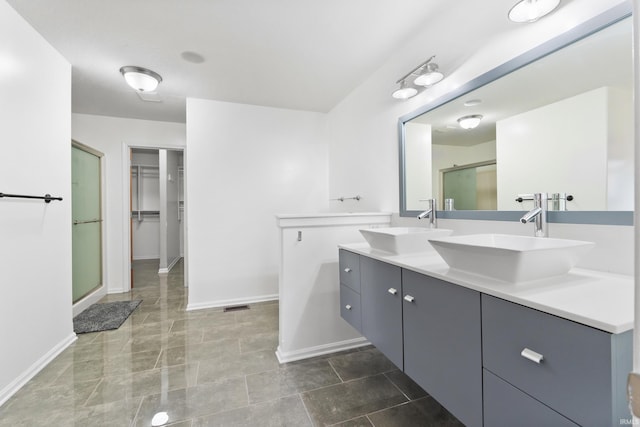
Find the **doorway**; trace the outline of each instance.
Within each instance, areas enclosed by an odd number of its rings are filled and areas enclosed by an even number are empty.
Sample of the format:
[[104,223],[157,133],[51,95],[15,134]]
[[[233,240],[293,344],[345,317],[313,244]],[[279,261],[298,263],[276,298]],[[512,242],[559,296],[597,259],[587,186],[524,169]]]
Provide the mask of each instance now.
[[129,185],[130,227],[130,244],[131,288],[135,287],[136,278],[146,280],[149,274],[166,275],[184,257],[184,166],[182,150],[158,148],[135,148],[129,147],[130,168]]
[[72,140],[72,302],[75,308],[80,302],[103,287],[102,246],[102,229],[103,225],[102,212],[102,204],[101,165],[103,153]]

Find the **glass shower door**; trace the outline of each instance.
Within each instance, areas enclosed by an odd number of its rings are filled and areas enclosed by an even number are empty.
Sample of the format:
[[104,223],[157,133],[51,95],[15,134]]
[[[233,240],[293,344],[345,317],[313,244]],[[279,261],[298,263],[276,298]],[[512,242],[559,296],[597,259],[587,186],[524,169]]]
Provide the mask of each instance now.
[[101,235],[102,223],[101,212],[100,157],[89,150],[74,144],[72,148],[72,217],[73,221],[72,230],[72,294],[74,303],[81,299],[102,285],[102,250]]

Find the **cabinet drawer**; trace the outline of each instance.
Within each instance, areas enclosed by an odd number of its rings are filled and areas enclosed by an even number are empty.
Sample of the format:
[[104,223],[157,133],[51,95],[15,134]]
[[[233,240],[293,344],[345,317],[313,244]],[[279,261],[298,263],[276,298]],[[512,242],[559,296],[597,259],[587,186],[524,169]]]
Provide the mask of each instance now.
[[503,427],[508,426],[531,427],[551,426],[558,427],[574,427],[578,425],[546,406],[484,369],[483,377],[484,427]]
[[356,292],[360,294],[360,255],[344,250],[339,250],[339,257],[340,283],[344,284]]
[[340,286],[340,302],[341,306],[340,309],[341,317],[357,330],[362,333],[360,301],[360,295],[356,293],[351,289],[342,283]]
[[[619,415],[615,410],[624,394],[624,382],[616,370],[626,356],[616,354],[622,351],[616,342],[620,337],[564,319],[493,297],[482,294],[483,366],[490,371],[541,402],[582,426],[596,426],[619,425]],[[539,363],[526,358],[536,359],[536,353],[542,358]],[[521,354],[525,348],[529,350],[528,354]]]

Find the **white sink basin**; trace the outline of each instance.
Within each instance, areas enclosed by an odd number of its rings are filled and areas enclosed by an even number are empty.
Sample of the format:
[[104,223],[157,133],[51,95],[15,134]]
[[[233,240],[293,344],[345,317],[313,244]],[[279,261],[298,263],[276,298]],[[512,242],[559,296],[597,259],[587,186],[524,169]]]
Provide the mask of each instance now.
[[515,283],[546,278],[565,274],[578,262],[581,257],[596,244],[590,242],[561,239],[495,234],[478,234],[430,239],[431,244],[451,268],[508,282]]
[[369,244],[371,248],[395,254],[404,254],[428,251],[433,250],[428,239],[432,238],[443,237],[451,235],[453,231],[446,229],[433,229],[418,227],[391,227],[387,228],[381,228],[363,229],[359,230]]

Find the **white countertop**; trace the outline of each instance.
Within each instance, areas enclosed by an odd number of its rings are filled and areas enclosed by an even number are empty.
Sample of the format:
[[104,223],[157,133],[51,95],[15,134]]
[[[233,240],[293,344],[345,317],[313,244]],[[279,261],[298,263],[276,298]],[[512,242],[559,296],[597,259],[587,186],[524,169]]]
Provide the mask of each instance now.
[[572,269],[566,275],[517,284],[512,284],[495,280],[450,269],[437,252],[433,251],[403,255],[395,255],[371,249],[366,243],[343,244],[338,247],[347,250],[395,265],[410,270],[516,303],[589,326],[612,333],[620,333],[633,329],[634,319],[634,286],[633,277],[629,276],[576,268]]

